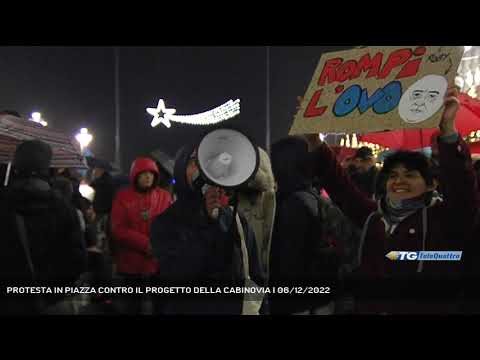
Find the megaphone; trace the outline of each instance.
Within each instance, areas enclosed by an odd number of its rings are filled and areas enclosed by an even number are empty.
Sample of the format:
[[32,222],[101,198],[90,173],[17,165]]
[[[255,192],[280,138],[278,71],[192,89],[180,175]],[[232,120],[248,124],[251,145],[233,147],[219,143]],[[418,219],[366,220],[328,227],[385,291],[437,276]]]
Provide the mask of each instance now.
[[251,180],[255,175],[259,166],[259,153],[258,149],[248,137],[239,131],[228,128],[220,128],[211,131],[202,138],[197,149],[197,162],[201,177],[205,180],[206,184],[223,188],[229,190],[233,190],[241,186]]

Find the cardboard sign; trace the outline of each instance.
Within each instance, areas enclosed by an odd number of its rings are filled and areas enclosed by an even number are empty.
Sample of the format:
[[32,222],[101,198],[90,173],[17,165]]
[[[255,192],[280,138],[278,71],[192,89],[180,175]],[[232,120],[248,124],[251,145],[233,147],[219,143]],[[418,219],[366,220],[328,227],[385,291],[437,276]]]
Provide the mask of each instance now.
[[438,125],[443,107],[443,101],[447,88],[454,85],[454,81],[464,50],[463,46],[404,46],[402,47],[369,47],[325,54],[321,58],[289,133],[298,134],[326,132],[335,133],[363,133],[404,128],[432,128]]

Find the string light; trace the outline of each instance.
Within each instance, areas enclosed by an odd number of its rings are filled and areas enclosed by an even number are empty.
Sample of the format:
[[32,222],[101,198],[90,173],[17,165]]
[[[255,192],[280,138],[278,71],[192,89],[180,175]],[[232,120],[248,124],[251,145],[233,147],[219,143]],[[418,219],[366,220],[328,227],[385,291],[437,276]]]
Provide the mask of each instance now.
[[476,130],[478,131],[473,131],[471,132],[467,135],[463,137],[464,141],[468,143],[472,143],[479,142],[480,140],[480,130]]
[[358,146],[358,143],[356,134],[354,133],[352,136],[352,147],[355,148]]
[[151,125],[153,127],[157,126],[158,124],[162,123],[168,128],[172,127],[171,126],[170,120],[170,116],[174,114],[177,110],[172,108],[171,109],[167,109],[165,105],[164,99],[160,99],[157,104],[157,108],[148,108],[146,109],[147,113],[148,113],[154,117],[152,120]]
[[462,61],[457,71],[457,75],[454,83],[460,87],[461,92],[466,93],[473,98],[479,98],[480,96],[479,88],[480,84],[480,63],[479,61],[480,57],[479,52],[480,48],[472,46],[465,46],[465,55],[468,51],[468,54],[474,56],[462,56]]

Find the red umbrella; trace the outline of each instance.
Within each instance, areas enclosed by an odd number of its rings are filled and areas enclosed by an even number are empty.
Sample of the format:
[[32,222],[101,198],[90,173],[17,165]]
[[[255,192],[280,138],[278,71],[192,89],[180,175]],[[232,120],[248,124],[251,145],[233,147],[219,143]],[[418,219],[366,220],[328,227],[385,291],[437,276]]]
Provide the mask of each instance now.
[[[439,129],[435,128],[430,128],[426,129],[402,129],[383,132],[377,132],[359,136],[360,141],[378,144],[388,148],[397,149],[418,149],[430,146],[432,135]],[[456,116],[456,127],[462,136],[467,136],[473,131],[480,129],[480,101],[465,94],[459,94],[460,106]]]

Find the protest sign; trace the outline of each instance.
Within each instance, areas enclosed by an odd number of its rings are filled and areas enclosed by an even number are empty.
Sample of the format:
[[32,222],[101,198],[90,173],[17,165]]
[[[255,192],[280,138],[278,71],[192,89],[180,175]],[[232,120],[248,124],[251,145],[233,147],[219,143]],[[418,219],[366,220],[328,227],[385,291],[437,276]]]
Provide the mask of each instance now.
[[463,46],[412,46],[388,47],[367,47],[344,51],[328,53],[322,56],[290,130],[290,135],[310,133],[363,133],[404,128],[431,128],[438,126],[443,106],[443,99],[449,86],[453,86],[458,67],[463,54]]

